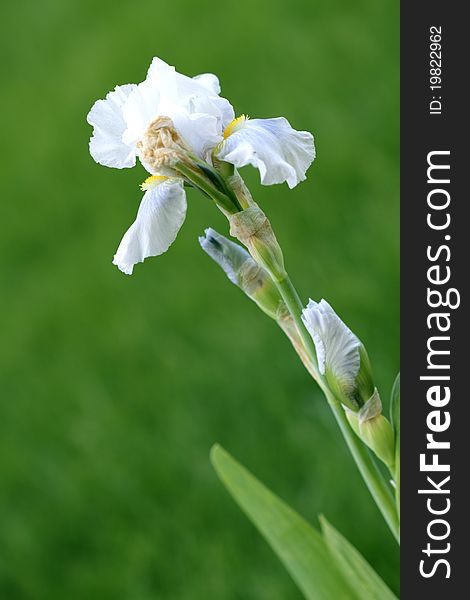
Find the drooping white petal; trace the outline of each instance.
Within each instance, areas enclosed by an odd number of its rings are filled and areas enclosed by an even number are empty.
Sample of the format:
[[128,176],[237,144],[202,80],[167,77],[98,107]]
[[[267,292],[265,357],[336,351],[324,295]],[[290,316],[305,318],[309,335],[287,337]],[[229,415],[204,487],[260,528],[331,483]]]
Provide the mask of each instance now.
[[182,182],[178,180],[168,179],[146,191],[140,205],[136,219],[124,236],[114,257],[113,263],[123,272],[127,274],[132,274],[134,265],[139,262],[143,262],[145,258],[159,255],[165,252],[173,242],[184,221],[187,207],[185,194]]
[[218,157],[239,167],[250,164],[259,170],[262,184],[269,185],[287,182],[291,189],[306,178],[305,174],[315,157],[314,139],[311,133],[304,131],[295,131],[284,117],[267,119],[252,119],[244,118],[238,119],[235,126],[231,129],[230,124],[225,133],[226,138],[217,151]]
[[310,299],[309,303],[302,313],[302,319],[314,342],[316,350],[319,369],[320,373],[324,375],[327,370],[337,379],[344,391],[348,394],[353,391],[360,366],[360,341],[337,315],[329,304],[323,299],[318,303]]
[[88,123],[93,126],[93,134],[90,140],[90,152],[95,161],[105,166],[117,168],[131,167],[135,165],[136,153],[134,147],[124,143],[122,137],[127,126],[123,116],[123,107],[135,87],[134,83],[121,86],[117,86],[113,91],[109,92],[104,100],[97,100],[94,104],[87,116]]

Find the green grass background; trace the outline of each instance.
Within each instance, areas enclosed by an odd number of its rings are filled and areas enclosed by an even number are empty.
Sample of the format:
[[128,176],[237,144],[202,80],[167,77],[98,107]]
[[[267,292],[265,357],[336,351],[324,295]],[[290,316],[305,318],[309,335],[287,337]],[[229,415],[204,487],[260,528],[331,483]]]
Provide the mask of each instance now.
[[391,0],[188,1],[18,0],[2,6],[1,183],[0,296],[0,598],[7,600],[203,600],[295,600],[301,596],[280,564],[216,479],[208,460],[209,449],[216,440],[313,523],[320,511],[362,551],[395,590],[398,582],[398,551],[363,485],[324,402],[280,331],[226,279],[198,246],[197,237],[208,225],[226,233],[226,219],[202,196],[190,194],[187,222],[169,253],[138,266],[133,277],[123,276],[110,262],[119,241],[137,211],[144,169],[117,171],[95,165],[87,151],[90,129],[84,120],[91,104],[117,84],[143,80],[152,55],[159,55],[185,73],[216,72],[236,111],[253,117],[286,116],[296,128],[314,131],[319,155],[306,181],[294,189],[259,186],[257,172],[243,171],[257,200],[270,216],[286,254],[287,265],[304,299],[325,297],[367,345],[385,404],[398,366],[398,182],[399,135],[398,2]]

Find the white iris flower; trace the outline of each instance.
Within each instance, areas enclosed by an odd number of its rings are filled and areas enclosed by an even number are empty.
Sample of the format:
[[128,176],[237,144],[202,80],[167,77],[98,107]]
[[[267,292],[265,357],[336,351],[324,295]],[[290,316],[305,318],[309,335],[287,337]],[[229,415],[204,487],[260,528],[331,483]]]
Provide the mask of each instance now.
[[135,221],[125,235],[112,261],[125,273],[131,274],[135,264],[150,256],[156,256],[166,251],[174,240],[184,220],[186,212],[186,200],[183,185],[186,179],[177,169],[178,161],[203,161],[213,166],[213,157],[240,167],[250,164],[260,171],[261,182],[266,185],[285,182],[292,188],[305,178],[305,173],[316,156],[311,133],[295,131],[285,118],[265,119],[249,119],[244,116],[235,119],[233,108],[227,99],[220,97],[220,86],[216,75],[204,74],[191,78],[181,74],[160,59],[154,58],[143,83],[118,86],[103,99],[96,101],[86,118],[94,130],[90,142],[90,152],[95,161],[105,166],[122,169],[135,166],[137,157],[151,175],[142,186],[145,193]]
[[318,303],[310,299],[307,307],[303,310],[302,319],[314,342],[316,351],[319,370],[322,375],[326,375],[330,385],[339,390],[346,398],[350,399],[356,387],[356,379],[359,373],[361,360],[360,354],[361,342],[357,337],[338,316],[330,305],[323,299]]

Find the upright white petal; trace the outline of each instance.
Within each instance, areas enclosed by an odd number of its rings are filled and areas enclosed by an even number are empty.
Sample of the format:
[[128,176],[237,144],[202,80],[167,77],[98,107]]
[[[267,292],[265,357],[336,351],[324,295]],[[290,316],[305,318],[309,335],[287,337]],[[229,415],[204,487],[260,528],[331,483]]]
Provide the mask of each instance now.
[[323,299],[318,303],[310,299],[307,307],[303,310],[302,319],[314,342],[316,350],[320,374],[324,374],[329,371],[340,384],[345,393],[349,394],[354,390],[355,382],[360,366],[360,341],[337,315],[329,304]]
[[139,262],[143,262],[145,258],[159,255],[165,252],[173,242],[184,221],[187,207],[185,192],[181,181],[169,179],[151,188],[145,193],[139,208],[136,219],[124,236],[114,257],[113,263],[123,272],[127,274],[132,274],[134,265]]
[[201,113],[214,118],[216,122],[216,129],[219,143],[221,141],[224,128],[233,120],[234,116],[233,108],[227,99],[220,97],[220,86],[217,77],[211,74],[203,74],[192,78],[177,72],[174,68],[158,58],[154,58],[148,71],[147,80],[159,89],[161,96],[160,115],[166,115],[173,118],[172,110],[177,109],[184,109],[189,114]]
[[[123,109],[123,114],[127,127],[123,137],[125,142],[135,145],[143,136],[149,124],[159,116],[165,116],[170,118],[179,134],[189,148],[202,158],[206,158],[206,153],[221,141],[225,120],[233,115],[233,110],[228,102],[215,95],[211,96],[208,89],[193,79],[177,73],[174,68],[155,58],[150,67],[146,80],[138,85],[131,93]],[[232,111],[224,117],[223,111],[225,102]]]
[[173,122],[177,131],[190,149],[202,158],[207,159],[211,150],[223,140],[224,128],[234,119],[234,111],[229,101],[220,96],[220,85],[216,76],[208,73],[191,78],[177,72],[174,67],[169,65],[159,58],[154,58],[148,71],[146,79],[141,84],[118,87],[103,100],[97,101],[88,115],[88,120],[95,128],[90,144],[90,152],[97,162],[109,166],[120,168],[134,166],[138,142],[141,141],[149,125],[158,117],[169,117]]
[[204,87],[210,92],[214,95],[219,95],[221,92],[221,88],[219,80],[217,76],[211,73],[205,73],[193,77],[192,79]]
[[226,98],[220,97],[221,89],[220,83],[216,75],[210,73],[206,73],[191,78],[210,92],[209,98],[213,107],[212,111],[216,112],[216,116],[218,120],[218,124],[220,128],[219,134],[223,134],[224,130],[235,117],[234,110],[231,104]]
[[259,170],[262,184],[269,185],[287,182],[291,189],[306,178],[305,174],[315,157],[314,139],[311,133],[304,131],[297,131],[292,128],[287,120],[283,117],[267,119],[250,119],[242,117],[236,120],[234,126],[229,125],[225,133],[226,138],[219,148],[217,153],[218,157],[239,167],[250,164]]
[[177,84],[177,73],[175,67],[167,64],[167,63],[158,57],[154,57],[148,70],[146,80],[152,83],[155,87],[161,91],[163,91],[167,99],[175,103],[179,101],[179,94]]
[[104,100],[97,100],[94,104],[87,116],[88,123],[93,126],[93,134],[90,140],[90,152],[95,161],[105,166],[119,168],[134,167],[136,155],[135,148],[123,142],[122,136],[127,127],[123,114],[123,107],[135,87],[134,83],[121,86],[117,86],[113,91],[109,92]]
[[160,112],[161,95],[159,90],[147,80],[134,87],[122,109],[124,123],[126,127],[123,133],[123,139],[126,143],[134,145],[141,140],[149,124],[158,116],[170,116],[165,115]]

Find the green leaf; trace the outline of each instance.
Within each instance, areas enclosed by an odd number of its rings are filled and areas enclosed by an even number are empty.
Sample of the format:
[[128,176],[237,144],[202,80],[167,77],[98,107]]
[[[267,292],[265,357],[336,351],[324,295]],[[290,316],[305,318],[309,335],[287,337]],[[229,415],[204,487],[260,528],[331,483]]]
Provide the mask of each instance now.
[[307,599],[312,600],[362,600],[362,596],[353,591],[333,559],[322,536],[301,517],[269,490],[219,446],[215,445],[211,452],[211,461],[219,477],[235,500],[268,542]]
[[380,577],[356,549],[322,516],[320,518],[324,538],[333,558],[345,577],[357,592],[359,597],[363,600],[397,600],[397,598]]

